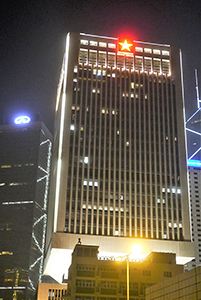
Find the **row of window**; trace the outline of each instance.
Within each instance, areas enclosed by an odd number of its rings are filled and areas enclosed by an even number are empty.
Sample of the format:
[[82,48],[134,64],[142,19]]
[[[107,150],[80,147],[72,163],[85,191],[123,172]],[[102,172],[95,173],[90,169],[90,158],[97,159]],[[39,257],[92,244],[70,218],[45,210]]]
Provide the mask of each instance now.
[[[107,47],[112,49],[116,49],[116,44],[112,43],[101,42],[89,40],[81,39],[80,44],[83,45],[95,46],[95,47],[99,46],[101,48],[107,48]],[[153,49],[145,47],[146,48],[140,47],[135,47],[135,51],[138,52],[142,52],[151,54],[152,53],[157,55],[161,55],[161,54],[165,56],[169,56],[169,50]]]

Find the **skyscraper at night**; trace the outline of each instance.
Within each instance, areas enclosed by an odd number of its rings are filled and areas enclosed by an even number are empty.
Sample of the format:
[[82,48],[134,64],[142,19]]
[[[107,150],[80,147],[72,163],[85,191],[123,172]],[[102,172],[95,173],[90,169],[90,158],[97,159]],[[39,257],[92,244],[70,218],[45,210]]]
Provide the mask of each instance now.
[[0,126],[0,299],[35,299],[35,296],[38,283],[41,279],[43,271],[45,237],[47,221],[47,211],[49,182],[52,136],[42,122],[34,122],[26,123],[30,119],[24,116],[17,119],[17,124],[13,125],[4,125]]
[[101,253],[110,256],[130,252],[131,245],[137,242],[141,244],[145,255],[153,251],[175,252],[179,263],[184,263],[193,257],[193,246],[191,242],[189,212],[186,153],[181,58],[181,54],[179,49],[165,45],[122,39],[84,34],[68,33],[66,47],[57,94],[52,176],[47,245],[46,272],[53,276],[59,276],[67,270],[67,266],[70,262],[70,255],[79,237],[85,244],[98,245]]

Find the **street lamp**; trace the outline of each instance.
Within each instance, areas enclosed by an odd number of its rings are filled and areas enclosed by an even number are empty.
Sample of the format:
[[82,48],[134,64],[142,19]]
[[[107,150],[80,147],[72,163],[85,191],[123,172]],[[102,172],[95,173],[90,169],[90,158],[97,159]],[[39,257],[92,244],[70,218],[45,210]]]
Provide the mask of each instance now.
[[142,246],[138,244],[134,244],[132,247],[132,252],[131,252],[126,255],[125,254],[127,265],[127,300],[129,300],[129,279],[130,281],[129,272],[129,257],[131,254],[135,256],[136,257],[140,255],[142,251]]

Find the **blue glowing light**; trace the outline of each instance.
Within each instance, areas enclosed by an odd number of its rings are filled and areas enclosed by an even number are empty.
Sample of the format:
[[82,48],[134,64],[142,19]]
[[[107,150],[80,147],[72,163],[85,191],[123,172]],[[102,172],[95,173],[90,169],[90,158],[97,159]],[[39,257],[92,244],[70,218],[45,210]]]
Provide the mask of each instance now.
[[30,122],[31,121],[30,117],[26,116],[20,116],[18,117],[14,120],[15,124],[19,125],[20,124],[26,124]]
[[188,166],[194,167],[198,167],[201,168],[201,161],[197,160],[188,160],[187,164],[188,162]]

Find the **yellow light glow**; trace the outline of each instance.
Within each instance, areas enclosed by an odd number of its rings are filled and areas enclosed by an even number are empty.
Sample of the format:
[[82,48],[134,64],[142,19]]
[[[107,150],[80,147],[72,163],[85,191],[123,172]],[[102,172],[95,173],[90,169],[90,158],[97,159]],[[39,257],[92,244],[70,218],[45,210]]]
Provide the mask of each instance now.
[[143,250],[141,245],[139,244],[134,244],[131,249],[132,250],[132,254],[134,257],[138,257],[142,252],[142,250]]

